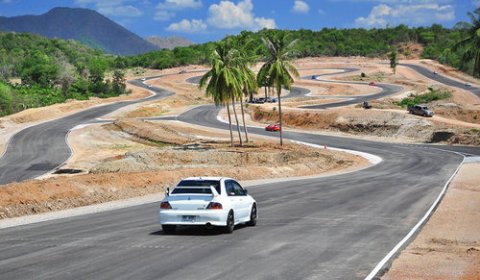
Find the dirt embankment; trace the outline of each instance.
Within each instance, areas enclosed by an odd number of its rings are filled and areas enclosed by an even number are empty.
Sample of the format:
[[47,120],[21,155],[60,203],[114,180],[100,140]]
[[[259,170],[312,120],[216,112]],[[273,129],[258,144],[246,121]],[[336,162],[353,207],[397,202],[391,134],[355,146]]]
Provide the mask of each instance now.
[[[99,159],[97,155],[91,155],[94,164],[83,163],[83,167],[89,167],[86,174],[77,175],[55,176],[42,180],[33,180],[5,185],[0,188],[0,219],[81,206],[162,192],[166,186],[171,186],[183,178],[193,176],[227,176],[243,180],[279,177],[304,176],[323,174],[332,174],[366,167],[370,164],[363,158],[345,153],[291,144],[280,147],[270,141],[257,139],[244,147],[230,147],[229,142],[219,139],[228,139],[225,132],[204,131],[170,122],[145,122],[138,120],[118,120],[115,125],[138,140],[131,141],[150,141],[156,145],[146,145],[142,148]],[[74,150],[82,150],[78,145],[92,146],[84,150],[94,151],[96,146],[94,138],[74,143]],[[100,131],[107,133],[119,133],[108,129],[97,130],[96,137]],[[123,138],[123,145],[129,145]],[[102,135],[102,139],[112,139]],[[73,162],[68,166],[75,166]]]
[[400,255],[393,263],[391,268],[382,279],[386,280],[405,279],[418,280],[422,279],[457,280],[480,280],[480,226],[478,213],[480,213],[480,189],[478,171],[480,167],[480,163],[470,163],[463,166],[449,188],[445,197],[434,214],[416,238]]
[[[284,125],[294,128],[319,130],[337,133],[352,134],[358,136],[371,136],[386,139],[393,139],[397,141],[437,143],[442,142],[450,144],[480,145],[480,130],[475,128],[470,128],[444,124],[436,122],[426,118],[411,115],[403,113],[381,110],[366,110],[349,108],[351,109],[341,109],[311,112],[313,111],[286,109],[282,118]],[[249,106],[249,112],[253,121],[265,123],[278,122],[278,112],[261,106]]]

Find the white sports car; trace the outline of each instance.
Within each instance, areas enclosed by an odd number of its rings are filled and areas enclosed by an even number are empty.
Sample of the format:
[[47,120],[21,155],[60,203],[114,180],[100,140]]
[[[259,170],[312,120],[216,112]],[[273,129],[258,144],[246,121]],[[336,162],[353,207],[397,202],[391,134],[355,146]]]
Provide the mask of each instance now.
[[225,233],[232,233],[235,225],[245,223],[250,226],[255,226],[257,221],[257,209],[256,202],[236,180],[229,178],[207,177],[196,177],[185,179],[179,182],[171,192],[167,189],[165,197],[161,202],[159,214],[162,230],[166,233],[173,233],[178,225],[200,225],[209,227],[218,226],[222,227]]

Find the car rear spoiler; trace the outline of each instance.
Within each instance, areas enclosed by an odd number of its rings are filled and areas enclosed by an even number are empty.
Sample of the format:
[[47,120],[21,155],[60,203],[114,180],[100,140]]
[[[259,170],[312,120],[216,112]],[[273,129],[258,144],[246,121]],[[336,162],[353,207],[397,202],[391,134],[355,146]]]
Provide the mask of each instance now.
[[210,186],[213,196],[214,197],[219,196],[219,194],[214,186]]

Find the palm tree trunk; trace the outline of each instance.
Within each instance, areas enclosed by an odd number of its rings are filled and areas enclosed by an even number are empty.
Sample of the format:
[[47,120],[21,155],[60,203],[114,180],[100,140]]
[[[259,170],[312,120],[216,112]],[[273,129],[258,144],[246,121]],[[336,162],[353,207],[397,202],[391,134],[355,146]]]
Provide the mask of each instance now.
[[231,119],[229,103],[228,100],[226,102],[228,118],[229,123],[230,137],[231,145],[233,148],[234,144],[233,139],[232,122]]
[[244,145],[243,144],[242,138],[241,135],[240,127],[239,123],[238,118],[235,107],[235,99],[233,95],[232,98],[232,104],[234,115],[236,122],[237,129],[238,133],[239,140],[240,142],[240,146]]
[[283,146],[283,131],[282,118],[281,95],[281,87],[277,89],[278,102],[279,108],[279,121],[280,129],[279,133],[280,137],[280,145]]
[[267,99],[267,88],[266,84],[264,88],[265,90],[265,99]]
[[243,102],[243,96],[240,100],[241,106],[241,110],[243,122],[244,130],[245,130],[246,142],[247,144],[249,141],[248,132],[245,120],[245,112]]

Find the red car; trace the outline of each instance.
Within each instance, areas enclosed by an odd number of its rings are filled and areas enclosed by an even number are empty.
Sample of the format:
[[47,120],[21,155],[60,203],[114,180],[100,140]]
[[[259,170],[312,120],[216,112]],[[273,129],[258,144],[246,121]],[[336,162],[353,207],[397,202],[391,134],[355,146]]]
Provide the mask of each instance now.
[[369,85],[372,86],[376,86],[376,83],[374,82],[370,82]]
[[279,124],[272,124],[268,125],[265,129],[267,131],[280,131],[281,129]]

